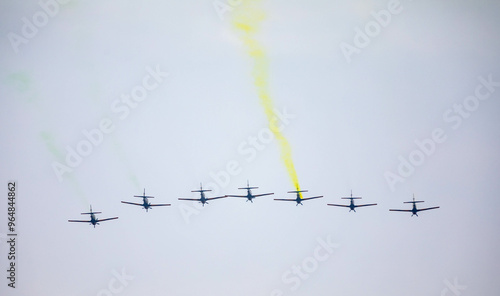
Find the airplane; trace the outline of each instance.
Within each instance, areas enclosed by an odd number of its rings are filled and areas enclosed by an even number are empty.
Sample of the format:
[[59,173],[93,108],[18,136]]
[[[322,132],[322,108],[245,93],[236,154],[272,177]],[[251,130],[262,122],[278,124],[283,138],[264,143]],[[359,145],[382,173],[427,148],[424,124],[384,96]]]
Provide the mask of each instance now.
[[251,202],[253,203],[253,199],[257,197],[271,195],[275,194],[273,193],[258,194],[256,195],[252,194],[251,190],[253,189],[257,189],[259,187],[251,187],[250,188],[249,183],[247,180],[247,187],[239,188],[237,189],[246,189],[247,191],[247,195],[226,195],[226,197],[232,197],[247,198],[246,202],[250,201]]
[[302,198],[301,193],[304,192],[308,192],[308,190],[300,190],[296,191],[290,191],[287,193],[296,193],[297,197],[294,199],[275,199],[273,200],[282,201],[294,201],[297,203],[296,206],[300,205],[304,205],[302,203],[302,201],[313,199],[321,198],[324,196],[318,196],[306,198]]
[[119,218],[117,217],[102,219],[100,219],[96,218],[95,214],[99,214],[102,212],[93,212],[92,210],[92,206],[90,206],[90,212],[86,213],[80,213],[83,215],[90,215],[90,219],[89,221],[85,220],[68,220],[68,222],[78,222],[89,223],[95,227],[97,225],[99,225],[99,221],[100,222],[117,219]]
[[416,214],[420,211],[430,210],[439,208],[439,206],[435,207],[419,209],[417,209],[416,204],[416,203],[420,203],[425,201],[415,201],[415,198],[413,194],[413,201],[405,202],[403,203],[412,203],[413,205],[411,210],[407,210],[391,209],[389,211],[409,212],[413,213],[412,214],[411,216],[415,216],[414,215],[418,217],[418,214]]
[[330,206],[345,207],[346,207],[350,208],[349,212],[352,211],[356,212],[355,208],[358,207],[373,206],[378,204],[374,203],[376,204],[371,204],[355,205],[353,200],[356,199],[361,199],[361,197],[353,197],[352,194],[352,189],[351,191],[351,196],[349,197],[343,197],[340,199],[350,199],[350,205],[329,204],[326,205]]
[[153,207],[160,206],[171,206],[171,204],[151,204],[148,200],[148,198],[155,198],[152,196],[145,196],[145,188],[142,196],[135,196],[134,194],[134,197],[138,197],[143,199],[143,203],[141,204],[139,203],[135,203],[123,201],[120,201],[125,204],[129,204],[134,205],[141,206],[148,212],[149,209]]
[[199,199],[183,198],[178,198],[178,200],[197,201],[201,202],[203,206],[208,203],[209,200],[213,200],[222,198],[226,198],[228,196],[223,196],[207,198],[205,196],[205,192],[213,191],[211,190],[207,190],[202,188],[202,184],[200,182],[200,190],[194,190],[190,192],[199,192],[201,196]]

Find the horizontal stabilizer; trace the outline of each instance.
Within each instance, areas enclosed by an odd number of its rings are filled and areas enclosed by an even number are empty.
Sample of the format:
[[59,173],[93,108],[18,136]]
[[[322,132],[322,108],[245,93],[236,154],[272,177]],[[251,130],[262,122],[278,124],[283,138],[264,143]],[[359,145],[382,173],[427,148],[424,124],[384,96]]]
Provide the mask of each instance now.
[[237,188],[240,189],[247,189],[245,190],[252,189],[257,189],[260,187],[245,187],[241,188]]
[[103,212],[91,212],[87,213],[80,213],[83,215],[96,214],[100,214]]
[[363,199],[360,197],[341,197],[341,199]]
[[403,202],[406,203],[421,203],[425,201],[409,201],[407,202]]
[[295,193],[308,192],[308,190],[301,190],[297,191],[288,191],[288,193]]

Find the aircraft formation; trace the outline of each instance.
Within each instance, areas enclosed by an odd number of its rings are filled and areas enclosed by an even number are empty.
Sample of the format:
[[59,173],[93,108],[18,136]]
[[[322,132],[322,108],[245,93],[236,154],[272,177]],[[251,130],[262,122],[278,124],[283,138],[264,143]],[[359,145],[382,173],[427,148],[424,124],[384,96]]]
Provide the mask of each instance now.
[[[206,197],[205,192],[209,192],[212,190],[203,189],[202,184],[200,184],[200,189],[191,191],[192,192],[200,193],[200,198],[178,198],[178,200],[189,201],[196,201],[202,203],[203,207],[208,201],[231,197],[240,198],[244,198],[252,203],[254,198],[271,195],[275,193],[253,194],[251,190],[258,189],[258,187],[251,187],[247,180],[247,186],[239,188],[239,189],[248,191],[246,195],[228,195],[213,197]],[[145,195],[145,188],[142,195],[134,195],[134,197],[142,198],[142,203],[138,203],[123,201],[120,202],[129,205],[141,206],[147,212],[154,207],[167,206],[171,206],[171,204],[150,204],[149,199],[155,197]],[[308,190],[297,190],[287,192],[290,193],[296,194],[296,198],[275,198],[276,201],[286,201],[295,202],[296,206],[301,205],[303,201],[322,198],[324,196],[316,196],[303,198],[301,193],[308,192]],[[350,197],[341,197],[341,199],[349,199],[350,201],[349,205],[343,204],[327,204],[328,206],[343,207],[349,208],[349,212],[353,211],[356,212],[356,208],[361,207],[374,206],[378,205],[376,203],[368,204],[355,204],[353,200],[361,199],[361,197],[353,197],[352,190]],[[118,219],[118,217],[107,218],[103,219],[98,219],[95,214],[101,214],[101,212],[92,212],[92,206],[90,206],[90,212],[80,214],[85,215],[90,215],[90,220],[68,220],[68,222],[74,222],[89,223],[95,227],[100,222]],[[438,206],[427,208],[417,208],[416,204],[424,202],[425,201],[416,201],[413,194],[413,200],[403,203],[412,203],[412,209],[391,209],[388,211],[409,212],[413,214],[410,216],[418,216],[418,212],[440,208]]]

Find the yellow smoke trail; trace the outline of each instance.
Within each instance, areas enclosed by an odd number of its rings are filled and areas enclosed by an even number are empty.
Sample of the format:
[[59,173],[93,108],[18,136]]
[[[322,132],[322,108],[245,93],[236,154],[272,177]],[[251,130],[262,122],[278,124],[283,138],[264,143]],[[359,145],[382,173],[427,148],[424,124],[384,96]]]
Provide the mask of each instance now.
[[260,101],[265,111],[269,124],[270,129],[278,141],[280,149],[281,157],[285,165],[287,171],[296,190],[300,190],[298,178],[293,161],[290,144],[283,134],[278,129],[275,123],[277,119],[274,110],[274,105],[270,95],[268,80],[269,74],[269,66],[264,49],[255,37],[260,24],[265,18],[265,14],[262,8],[260,8],[261,0],[243,0],[234,13],[232,23],[235,28],[241,35],[242,40],[246,47],[250,56],[254,63],[252,73]]

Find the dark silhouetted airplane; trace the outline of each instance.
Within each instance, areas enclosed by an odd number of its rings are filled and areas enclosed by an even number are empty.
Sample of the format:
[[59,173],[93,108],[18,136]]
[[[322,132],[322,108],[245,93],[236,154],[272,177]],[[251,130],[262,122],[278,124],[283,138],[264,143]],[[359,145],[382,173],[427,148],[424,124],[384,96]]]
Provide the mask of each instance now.
[[435,209],[439,208],[439,206],[435,207],[419,209],[417,209],[416,204],[417,203],[421,203],[425,201],[415,201],[415,198],[413,194],[413,201],[405,202],[403,203],[412,203],[413,205],[411,210],[410,210],[390,209],[389,211],[409,212],[413,213],[412,214],[411,216],[415,216],[414,215],[418,217],[418,212],[423,211]]
[[351,191],[351,196],[349,197],[343,197],[340,199],[350,199],[350,203],[349,205],[331,204],[326,204],[329,206],[346,207],[350,208],[349,212],[352,211],[356,212],[355,208],[360,207],[370,206],[374,206],[378,204],[374,203],[376,204],[369,204],[355,205],[354,203],[354,199],[361,199],[361,197],[353,197],[352,194],[352,189]]
[[89,223],[95,227],[97,225],[99,225],[99,221],[100,222],[117,219],[119,218],[117,217],[102,219],[100,219],[96,218],[95,214],[101,214],[101,212],[93,212],[92,210],[92,206],[90,206],[90,212],[86,213],[80,213],[83,215],[90,215],[90,220],[68,220],[68,222],[78,222]]
[[147,213],[150,208],[160,206],[171,206],[171,204],[151,204],[148,200],[148,198],[155,198],[152,196],[146,196],[145,193],[145,188],[142,196],[135,196],[134,194],[134,197],[138,197],[143,199],[143,203],[142,204],[138,203],[135,203],[123,201],[120,201],[125,204],[129,204],[138,206],[142,206],[146,211]]
[[200,190],[194,190],[190,192],[199,192],[201,196],[199,199],[185,198],[178,198],[178,200],[195,201],[201,202],[203,206],[209,203],[206,201],[212,200],[224,198],[226,198],[226,196],[222,196],[216,197],[206,198],[205,196],[205,192],[213,191],[211,190],[207,190],[202,188],[202,184],[200,182]]
[[296,193],[296,198],[294,199],[275,199],[273,200],[282,201],[294,201],[297,203],[296,206],[300,204],[300,205],[304,205],[302,203],[302,201],[314,199],[321,198],[324,196],[319,196],[304,198],[302,198],[301,193],[304,192],[308,192],[308,190],[299,190],[297,191],[290,191],[287,193]]
[[253,199],[257,197],[265,196],[269,195],[273,195],[274,193],[256,194],[257,195],[252,194],[251,190],[253,189],[257,189],[259,187],[251,187],[250,188],[249,183],[247,180],[247,187],[239,188],[237,189],[243,189],[247,190],[247,195],[226,195],[226,197],[233,197],[244,198],[248,199],[245,201],[248,202],[249,201],[253,203]]

